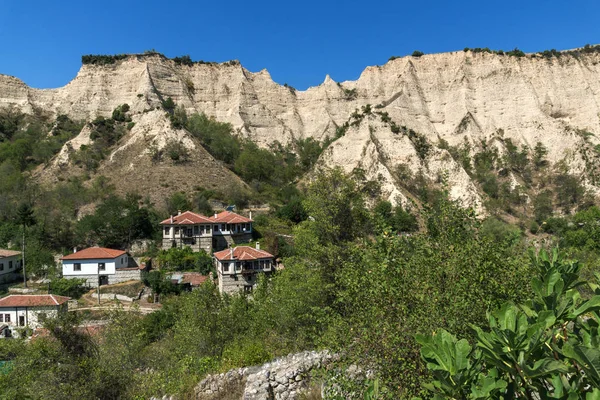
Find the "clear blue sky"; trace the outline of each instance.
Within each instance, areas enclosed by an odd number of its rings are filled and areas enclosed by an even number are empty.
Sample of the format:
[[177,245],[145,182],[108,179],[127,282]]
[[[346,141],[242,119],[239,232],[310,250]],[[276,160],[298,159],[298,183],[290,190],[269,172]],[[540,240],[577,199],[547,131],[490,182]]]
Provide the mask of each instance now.
[[506,50],[518,47],[527,52],[554,48],[566,49],[600,42],[600,0],[558,0],[453,1],[313,1],[179,1],[129,0],[111,1],[50,1],[0,0],[0,73],[17,76],[31,86],[41,88],[59,87],[69,82],[79,70],[81,54],[133,53],[153,49],[171,57],[188,54],[195,60],[222,61],[237,59],[251,72],[267,68],[274,80],[301,89],[320,84],[328,73],[337,81],[356,79],[366,66],[385,63],[391,55],[406,55],[417,49],[429,53],[459,50],[465,47],[487,47]]

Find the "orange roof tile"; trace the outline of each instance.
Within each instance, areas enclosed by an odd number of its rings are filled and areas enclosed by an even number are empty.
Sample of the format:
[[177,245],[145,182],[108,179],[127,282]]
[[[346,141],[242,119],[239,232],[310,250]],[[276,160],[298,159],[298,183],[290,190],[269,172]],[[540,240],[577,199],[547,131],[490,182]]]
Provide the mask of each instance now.
[[99,247],[93,247],[84,249],[68,255],[61,258],[63,260],[68,260],[91,259],[113,259],[118,257],[126,253],[125,251],[121,250],[112,249]]
[[0,300],[0,307],[24,307],[47,306],[55,306],[60,305],[66,302],[71,299],[67,297],[50,294],[44,295],[10,295],[1,299]]
[[215,223],[248,223],[253,221],[246,217],[244,217],[236,213],[229,211],[223,211],[215,216],[211,216],[209,219]]
[[198,286],[205,282],[209,277],[205,275],[203,275],[199,273],[183,273],[183,283],[188,283],[193,286]]
[[160,224],[164,225],[179,224],[196,224],[211,223],[210,219],[204,216],[190,211],[186,211],[178,215],[172,216],[172,222],[170,217],[162,221]]
[[16,255],[20,255],[21,253],[20,251],[16,251],[4,249],[0,249],[0,258],[15,256]]
[[273,258],[273,255],[263,250],[259,250],[252,247],[246,246],[239,246],[233,248],[233,258],[231,258],[231,249],[228,249],[213,253],[214,257],[221,261],[226,260],[254,260],[268,258]]

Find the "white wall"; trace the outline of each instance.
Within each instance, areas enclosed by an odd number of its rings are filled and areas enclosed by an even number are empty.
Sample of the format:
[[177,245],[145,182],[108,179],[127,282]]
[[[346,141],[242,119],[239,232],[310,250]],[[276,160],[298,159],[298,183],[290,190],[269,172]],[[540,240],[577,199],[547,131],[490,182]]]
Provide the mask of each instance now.
[[[31,307],[0,307],[0,315],[2,315],[2,321],[0,325],[6,324],[12,327],[18,327],[18,316],[25,316],[25,323],[29,328],[35,329],[41,326],[42,322],[39,318],[41,314],[45,314],[48,317],[56,317],[61,308],[66,312],[66,303],[62,306]],[[6,314],[10,314],[10,322],[6,322]]]
[[[97,259],[75,260],[62,260],[62,268],[63,276],[80,275],[111,275],[115,274],[115,268],[128,268],[128,258],[127,253],[115,259]],[[98,264],[104,262],[105,264],[105,271],[98,271]],[[74,263],[81,263],[81,271],[74,271]]]
[[[0,275],[11,273],[12,273],[19,269],[21,265],[21,254],[13,256],[0,258],[0,267],[3,267],[0,271]],[[9,268],[9,267],[11,260],[12,262],[12,268]]]

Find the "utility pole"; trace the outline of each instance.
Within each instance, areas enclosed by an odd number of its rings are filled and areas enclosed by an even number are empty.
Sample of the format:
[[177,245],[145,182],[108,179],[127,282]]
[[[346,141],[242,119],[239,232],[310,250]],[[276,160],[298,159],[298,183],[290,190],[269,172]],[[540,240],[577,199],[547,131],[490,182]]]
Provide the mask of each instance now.
[[99,269],[100,267],[98,262],[97,267],[97,295],[98,305],[100,305],[100,278]]
[[23,272],[24,284],[24,288],[27,288],[27,282],[25,264],[25,225],[23,225],[22,228],[22,264]]

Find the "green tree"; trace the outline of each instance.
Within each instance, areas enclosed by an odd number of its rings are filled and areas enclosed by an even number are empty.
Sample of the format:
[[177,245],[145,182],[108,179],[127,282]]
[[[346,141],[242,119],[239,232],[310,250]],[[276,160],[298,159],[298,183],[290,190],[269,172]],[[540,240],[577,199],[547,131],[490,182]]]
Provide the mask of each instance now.
[[177,215],[178,212],[184,212],[192,209],[192,206],[188,199],[186,194],[183,192],[175,192],[166,200],[167,210],[170,215]]
[[370,222],[362,194],[357,191],[355,182],[343,173],[341,169],[337,168],[320,173],[307,189],[307,195],[304,202],[304,206],[308,215],[314,225],[318,238],[326,243],[339,244],[340,242],[353,240],[370,230]]
[[26,228],[36,223],[32,206],[28,203],[21,203],[18,208],[17,213],[17,222],[21,225],[22,229],[22,264],[24,283],[24,287],[27,287],[26,266],[25,250],[26,246],[25,242],[26,232]]
[[600,338],[599,324],[600,320],[600,285],[590,284],[595,294],[585,302],[576,288],[584,283],[579,280],[580,263],[563,259],[556,249],[550,254],[543,250],[531,258],[538,272],[532,281],[533,298],[519,305],[505,303],[496,311],[488,314],[488,326],[485,330],[476,325],[472,326],[477,346],[473,350],[465,339],[459,340],[444,330],[432,335],[419,335],[416,340],[422,345],[421,354],[432,372],[434,381],[424,386],[434,393],[434,398],[488,399],[493,398],[580,398],[593,399],[600,397],[600,351],[598,345]]

